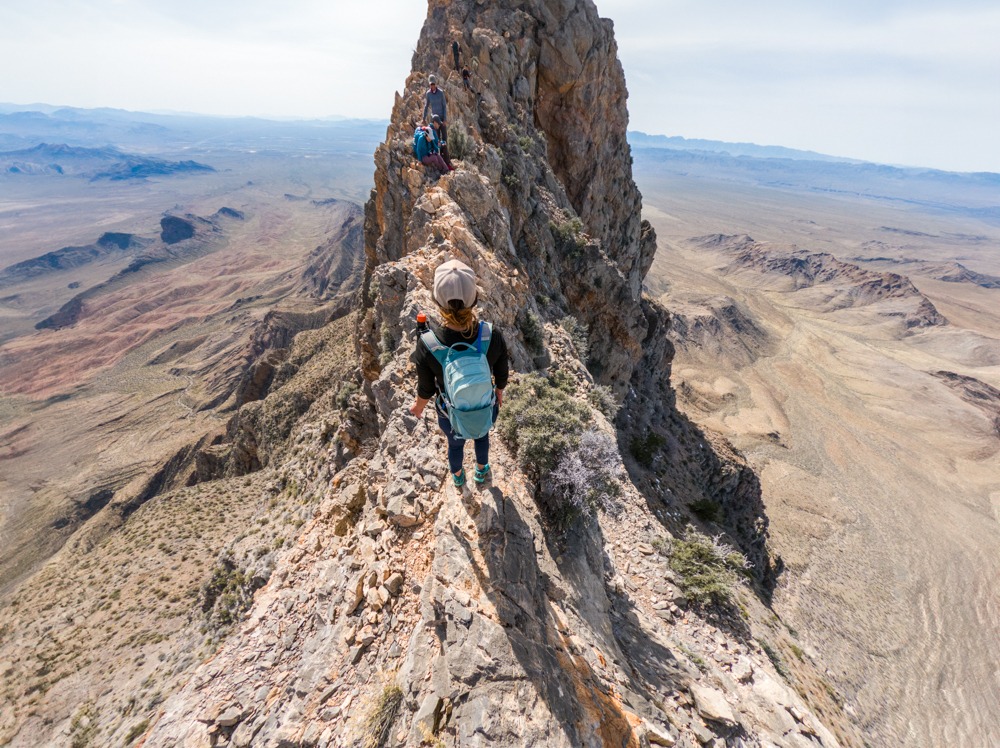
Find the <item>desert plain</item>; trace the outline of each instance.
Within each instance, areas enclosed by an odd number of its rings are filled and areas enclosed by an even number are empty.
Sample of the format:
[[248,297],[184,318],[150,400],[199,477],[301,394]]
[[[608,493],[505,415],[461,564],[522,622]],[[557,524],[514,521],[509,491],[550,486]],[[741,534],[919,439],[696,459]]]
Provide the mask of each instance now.
[[1000,661],[996,649],[1000,612],[1000,293],[1000,222],[977,209],[976,199],[955,190],[949,204],[900,182],[889,190],[859,177],[854,191],[825,189],[821,178],[792,188],[748,181],[742,171],[698,174],[645,159],[639,150],[636,169],[646,215],[658,230],[659,248],[648,282],[675,316],[672,334],[677,348],[673,381],[683,408],[702,425],[725,434],[746,455],[760,475],[771,528],[771,544],[786,566],[773,603],[808,653],[819,653],[871,745],[995,746],[1000,729]]
[[[830,682],[872,746],[990,746],[1000,732],[1000,588],[1000,196],[996,178],[700,153],[695,155],[645,147],[634,150],[636,179],[660,243],[646,288],[673,312],[674,383],[682,409],[703,427],[723,433],[745,454],[761,478],[774,553],[784,565],[772,603],[805,656],[825,664]],[[287,361],[259,361],[260,350],[279,348],[299,332],[314,330],[351,303],[362,261],[360,208],[371,186],[373,150],[385,125],[186,123],[139,135],[113,122],[121,149],[208,165],[214,170],[114,181],[63,174],[0,174],[0,270],[65,248],[98,245],[105,234],[135,236],[135,243],[89,261],[0,280],[0,606],[16,621],[10,601],[60,619],[97,604],[96,630],[140,618],[155,630],[154,609],[120,615],[114,593],[72,589],[87,568],[129,567],[125,598],[157,576],[156,597],[194,596],[219,549],[255,509],[225,502],[189,509],[199,525],[190,533],[171,523],[172,507],[158,505],[155,497],[192,479],[193,452],[219,440],[236,408],[259,395]],[[72,714],[73,684],[23,695],[40,721],[48,704]],[[133,558],[146,535],[126,520],[143,511],[164,554]],[[192,225],[190,238],[167,242],[170,216]],[[135,688],[155,703],[155,686],[146,687],[142,662],[132,674]],[[79,673],[106,671],[93,644]],[[0,709],[6,724],[17,724],[16,711]],[[58,314],[78,298],[67,325]]]

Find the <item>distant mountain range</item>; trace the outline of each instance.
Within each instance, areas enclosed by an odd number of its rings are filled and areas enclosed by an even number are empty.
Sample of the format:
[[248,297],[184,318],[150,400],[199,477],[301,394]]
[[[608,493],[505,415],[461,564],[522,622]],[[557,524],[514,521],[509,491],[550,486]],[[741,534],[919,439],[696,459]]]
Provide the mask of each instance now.
[[905,168],[872,163],[837,160],[813,160],[803,157],[765,157],[746,155],[735,156],[725,150],[675,149],[664,147],[643,147],[632,144],[636,178],[641,182],[644,176],[659,177],[670,175],[687,179],[702,179],[799,192],[815,192],[893,202],[935,212],[960,213],[996,223],[1000,221],[1000,174],[987,172],[960,173],[921,168]]
[[110,146],[98,148],[41,143],[33,147],[15,151],[0,152],[0,171],[13,175],[58,175],[81,176],[92,179],[127,180],[183,173],[216,171],[213,167],[192,160],[169,161],[153,157],[127,153]]
[[698,139],[689,139],[678,136],[652,135],[639,131],[628,131],[628,139],[633,148],[658,148],[682,151],[698,151],[727,154],[735,157],[746,156],[757,158],[776,158],[813,161],[851,163],[863,163],[862,161],[833,156],[810,151],[792,149],[780,146],[763,146],[751,143],[734,143],[721,141]]
[[[83,109],[40,104],[24,106],[0,103],[0,151],[0,173],[50,168],[57,164],[66,172],[69,158],[85,161],[78,149],[91,148],[91,178],[125,179],[208,168],[198,162],[157,160],[151,157],[130,155],[127,151],[174,153],[182,151],[207,154],[217,149],[256,152],[269,150],[335,153],[364,169],[386,132],[387,120],[335,119],[280,121],[249,117],[212,117],[199,115],[134,112],[117,109]],[[883,165],[783,147],[687,138],[630,131],[628,135],[637,174],[666,175],[741,183],[760,187],[850,195],[905,203],[927,210],[957,212],[1000,223],[1000,175],[986,172],[969,174]],[[42,141],[68,144],[63,146],[39,145]]]
[[201,148],[251,148],[257,150],[275,147],[287,150],[289,142],[294,142],[300,150],[341,150],[364,151],[371,154],[384,137],[387,121],[362,119],[272,120],[250,117],[214,117],[191,114],[170,114],[130,111],[106,108],[86,109],[35,104],[24,106],[0,103],[0,150],[12,150],[28,148],[40,142],[63,142],[78,146],[103,147],[112,144],[125,150],[155,147],[166,151],[196,144]]

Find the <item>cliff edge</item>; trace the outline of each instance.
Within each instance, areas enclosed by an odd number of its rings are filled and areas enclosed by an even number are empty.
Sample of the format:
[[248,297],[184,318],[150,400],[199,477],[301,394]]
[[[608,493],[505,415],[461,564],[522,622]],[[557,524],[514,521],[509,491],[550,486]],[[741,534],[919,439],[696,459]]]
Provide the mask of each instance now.
[[[297,424],[281,464],[270,467],[282,490],[315,509],[254,599],[247,618],[160,708],[144,740],[144,746],[416,746],[636,746],[657,745],[828,746],[860,744],[810,656],[795,648],[765,605],[776,575],[766,547],[767,522],[756,476],[724,440],[700,432],[677,411],[670,383],[669,313],[641,292],[655,249],[655,233],[643,220],[626,138],[626,88],[611,25],[589,0],[431,2],[404,90],[397,98],[385,141],[375,153],[375,186],[365,212],[366,270],[355,343],[358,364],[349,415],[330,427],[311,410]],[[480,282],[479,314],[504,330],[516,372],[493,447],[494,480],[484,488],[455,489],[448,480],[443,437],[430,419],[419,423],[406,411],[415,390],[410,354],[417,310],[433,308],[430,291],[435,266],[454,257],[473,267]],[[564,429],[553,419],[551,438],[569,436],[551,459],[580,456],[583,442],[600,445],[600,497],[585,486],[555,485],[549,470],[529,455],[514,415],[547,398],[577,419]],[[437,74],[448,97],[451,153],[458,170],[437,178],[412,158],[413,125],[421,118],[425,81]],[[452,41],[473,73],[473,89],[465,89],[452,59]]]

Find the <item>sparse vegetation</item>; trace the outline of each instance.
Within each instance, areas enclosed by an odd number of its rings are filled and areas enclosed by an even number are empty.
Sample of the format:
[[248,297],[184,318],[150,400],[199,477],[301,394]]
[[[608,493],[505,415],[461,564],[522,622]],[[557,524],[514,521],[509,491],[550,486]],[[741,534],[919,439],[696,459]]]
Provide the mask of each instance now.
[[674,540],[670,548],[669,566],[676,573],[678,586],[691,603],[699,607],[714,605],[731,607],[735,591],[743,582],[745,574],[750,565],[748,560],[738,551],[720,540],[720,536],[712,538],[690,530],[686,538]]
[[387,364],[391,361],[397,346],[397,342],[394,335],[387,325],[383,324],[380,330],[380,362],[383,366]]
[[590,418],[590,410],[540,374],[529,374],[508,387],[498,426],[499,435],[511,446],[523,468],[536,479],[543,473],[554,468],[563,453],[577,447],[579,438]]
[[780,676],[787,680],[790,678],[790,674],[782,659],[776,649],[763,639],[757,639],[758,643],[771,662]]
[[579,256],[585,243],[583,236],[583,222],[577,217],[560,222],[550,222],[549,227],[556,242],[557,248],[569,257],[574,258]]
[[363,748],[383,748],[389,739],[391,728],[397,716],[403,700],[403,693],[400,687],[394,684],[390,684],[385,687],[371,710],[364,723]]
[[577,356],[585,364],[589,356],[590,349],[589,332],[588,326],[578,321],[575,317],[569,315],[560,320],[560,326],[568,333]]
[[353,381],[345,381],[340,386],[335,397],[335,402],[338,408],[343,409],[349,405],[351,397],[359,391],[358,385]]
[[666,439],[660,435],[650,431],[645,436],[633,438],[630,443],[630,451],[633,457],[642,465],[648,468],[652,466],[654,458],[659,451],[666,445]]
[[206,616],[208,628],[222,633],[240,619],[252,602],[254,592],[266,583],[266,578],[260,575],[249,576],[239,567],[231,553],[227,552],[221,556],[214,567],[209,581],[202,587],[200,608]]
[[144,733],[149,727],[149,719],[144,719],[129,730],[124,739],[124,745],[130,745],[133,741]]
[[97,732],[95,720],[95,715],[92,704],[87,704],[82,707],[73,715],[70,725],[70,748],[88,748],[91,744]]
[[525,309],[519,314],[517,323],[520,330],[526,347],[531,353],[536,355],[541,354],[544,349],[544,337],[542,325],[537,315],[531,309]]

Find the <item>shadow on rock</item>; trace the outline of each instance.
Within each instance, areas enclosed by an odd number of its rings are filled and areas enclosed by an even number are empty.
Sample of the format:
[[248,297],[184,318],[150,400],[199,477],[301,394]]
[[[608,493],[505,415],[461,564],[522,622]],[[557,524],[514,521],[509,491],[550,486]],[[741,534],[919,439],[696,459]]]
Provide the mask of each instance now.
[[[639,746],[634,728],[640,720],[633,711],[653,716],[657,709],[638,693],[676,689],[683,674],[671,651],[647,636],[641,626],[629,624],[629,611],[618,611],[618,605],[629,605],[627,600],[611,602],[603,586],[605,559],[600,529],[583,532],[580,544],[560,557],[555,578],[540,567],[534,531],[519,513],[517,503],[495,486],[479,492],[481,504],[474,516],[479,534],[478,550],[459,528],[452,525],[452,536],[465,550],[478,581],[494,608],[519,666],[554,719],[542,721],[563,728],[557,744],[577,746]],[[579,637],[591,631],[597,641],[586,641]],[[577,627],[571,623],[573,616],[581,617]],[[627,686],[612,685],[612,678]],[[567,599],[568,605],[553,604]]]

